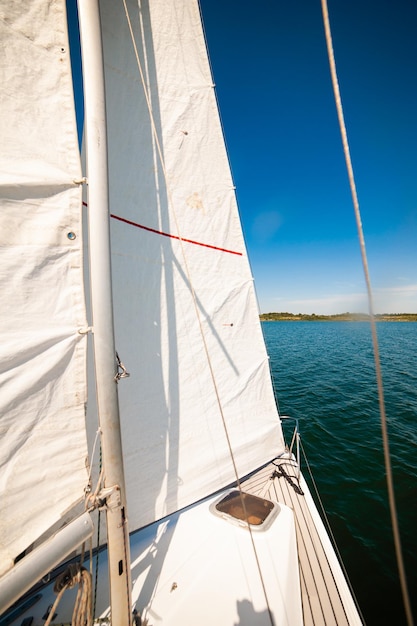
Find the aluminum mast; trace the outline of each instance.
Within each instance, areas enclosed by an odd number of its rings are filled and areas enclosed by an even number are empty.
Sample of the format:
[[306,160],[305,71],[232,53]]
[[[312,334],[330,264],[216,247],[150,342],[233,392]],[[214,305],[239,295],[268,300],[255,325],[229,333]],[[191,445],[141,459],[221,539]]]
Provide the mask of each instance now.
[[126,495],[122,452],[117,385],[115,377],[117,369],[114,335],[111,274],[110,241],[110,227],[105,97],[102,43],[98,0],[78,0],[84,84],[86,152],[87,156],[89,236],[91,292],[94,338],[94,352],[99,420],[102,433],[102,449],[106,488],[117,487],[107,499],[107,527],[110,583],[111,617],[114,626],[130,626],[132,622],[130,560],[126,505]]

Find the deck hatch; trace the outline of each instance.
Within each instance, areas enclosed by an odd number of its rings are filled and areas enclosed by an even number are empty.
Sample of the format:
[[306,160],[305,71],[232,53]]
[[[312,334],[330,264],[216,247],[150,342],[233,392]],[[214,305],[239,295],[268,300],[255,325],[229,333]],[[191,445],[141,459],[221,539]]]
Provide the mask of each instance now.
[[[237,489],[229,492],[216,502],[212,508],[214,513],[232,521],[236,521],[242,525],[246,524],[246,519],[245,510],[246,508],[247,521],[252,527],[264,529],[265,526],[270,524],[279,511],[279,506],[271,501],[254,495],[242,492],[242,495]],[[242,497],[244,501],[244,507],[242,501]]]

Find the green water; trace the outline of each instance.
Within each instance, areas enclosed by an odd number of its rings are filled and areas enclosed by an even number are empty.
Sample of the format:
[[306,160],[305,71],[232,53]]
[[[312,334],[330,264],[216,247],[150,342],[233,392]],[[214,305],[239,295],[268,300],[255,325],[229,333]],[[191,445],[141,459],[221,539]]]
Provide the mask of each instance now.
[[[271,363],[273,378],[281,413],[299,418],[303,444],[333,531],[366,623],[370,626],[393,624],[399,626],[406,624],[399,583],[388,507],[380,422],[371,336],[369,324],[360,322],[263,322],[263,328]],[[417,458],[417,323],[377,323],[390,442],[390,450],[404,559],[415,621],[417,619]]]

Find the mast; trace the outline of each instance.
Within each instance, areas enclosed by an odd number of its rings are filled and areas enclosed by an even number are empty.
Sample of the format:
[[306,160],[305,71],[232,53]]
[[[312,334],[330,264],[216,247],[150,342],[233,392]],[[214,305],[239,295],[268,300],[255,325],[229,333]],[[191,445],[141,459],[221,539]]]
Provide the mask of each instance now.
[[127,522],[126,499],[116,376],[117,370],[114,336],[110,249],[110,228],[104,74],[102,43],[98,0],[78,0],[83,69],[85,110],[85,129],[88,181],[88,212],[92,314],[93,320],[94,353],[99,420],[102,433],[102,447],[105,488],[113,491],[107,498],[107,527],[110,585],[111,617],[114,626],[131,626],[131,584],[129,542]]

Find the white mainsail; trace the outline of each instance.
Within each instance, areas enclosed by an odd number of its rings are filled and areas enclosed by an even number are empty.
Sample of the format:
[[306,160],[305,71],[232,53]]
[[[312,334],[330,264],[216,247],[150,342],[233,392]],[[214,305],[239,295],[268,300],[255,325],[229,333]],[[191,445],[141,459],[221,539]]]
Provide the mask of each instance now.
[[135,44],[152,112],[152,124],[123,5],[109,1],[101,4],[107,102],[114,303],[117,349],[131,376],[119,385],[130,529],[135,529],[198,500],[236,480],[222,420],[223,414],[239,477],[251,472],[284,449],[271,383],[268,360],[260,329],[256,299],[236,205],[234,188],[227,158],[197,1],[135,2],[128,3]]
[[[258,322],[258,312],[227,159],[197,2],[130,4],[129,10],[152,111],[150,115],[123,7],[109,1],[101,6],[106,67],[113,257],[117,347],[132,375],[121,386],[123,433],[128,486],[130,529],[136,529],[207,495],[236,480],[228,437],[239,477],[245,475],[284,448],[270,382],[268,361]],[[81,179],[64,2],[46,3],[34,0],[24,13],[8,6],[1,18],[3,51],[2,90],[2,283],[5,305],[2,309],[2,401],[1,437],[2,480],[1,556],[4,569],[82,498],[87,479],[84,417],[86,397],[85,362],[87,321],[84,302],[81,213]],[[95,415],[90,429],[96,431]],[[255,435],[260,445],[252,446]]]
[[8,3],[0,6],[0,103],[1,109],[0,194],[0,286],[2,297],[0,312],[0,502],[0,572],[13,566],[13,560],[82,498],[87,479],[85,460],[87,455],[85,424],[86,381],[85,363],[86,341],[84,332],[86,325],[82,265],[81,200],[80,178],[81,174],[73,98],[65,3],[33,0],[22,8],[21,3]]
[[[96,565],[100,559],[95,612],[117,624],[131,624],[133,605],[158,623],[199,620],[203,623],[274,623],[275,615],[291,626],[322,614],[317,598],[316,577],[325,601],[325,614],[343,624],[360,622],[342,572],[318,518],[298,466],[285,447],[273,393],[252,278],[244,244],[214,90],[197,0],[129,0],[125,2],[80,0],[86,101],[89,213],[90,274],[82,254],[81,177],[66,27],[65,0],[30,0],[24,11],[12,1],[0,14],[0,34],[4,63],[0,65],[2,122],[0,283],[3,293],[1,345],[0,494],[2,501],[0,528],[0,561],[6,574],[0,581],[9,596],[0,603],[9,624],[22,617],[35,624],[45,623],[45,611],[54,620],[55,602],[47,585],[10,605],[92,533],[88,512],[52,538],[60,557],[46,558],[50,544],[29,553],[10,570],[17,557],[53,525],[66,524],[68,511],[82,498],[88,477],[85,465],[86,336],[92,313],[86,313],[83,274],[91,283],[97,393],[105,471],[89,504],[107,509],[108,550],[97,552]],[[125,471],[119,457],[120,447],[112,319],[112,291],[117,349],[131,376],[118,382]],[[249,475],[237,514],[222,489]],[[86,409],[91,453],[98,429],[94,393]],[[102,90],[99,15],[103,34],[107,115],[106,131]],[[131,530],[142,529],[131,537],[133,582],[132,607],[126,512]],[[108,137],[111,232],[108,236],[106,133]],[[59,621],[68,621],[68,607],[59,608]],[[104,570],[110,571],[110,608]],[[212,590],[220,602],[220,615],[211,595]],[[109,266],[109,238],[112,246],[112,271]],[[124,472],[127,485],[127,505],[125,509]],[[255,507],[249,516],[244,501]]]

